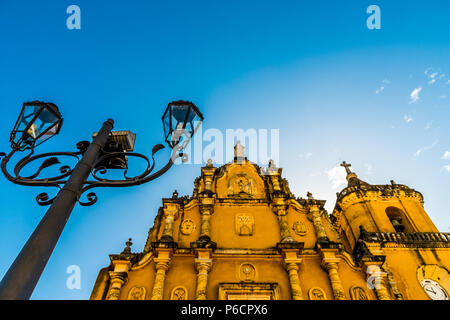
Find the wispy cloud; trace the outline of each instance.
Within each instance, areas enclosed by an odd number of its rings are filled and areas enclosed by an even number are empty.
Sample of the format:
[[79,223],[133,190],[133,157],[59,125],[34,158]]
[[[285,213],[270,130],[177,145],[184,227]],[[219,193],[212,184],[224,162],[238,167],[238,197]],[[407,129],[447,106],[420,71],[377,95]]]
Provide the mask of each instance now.
[[442,167],[444,168],[443,169],[447,171],[448,172],[450,172],[450,165],[446,165]]
[[413,122],[413,118],[409,115],[404,115],[404,121],[407,123]]
[[430,84],[434,84],[436,81],[436,76],[439,74],[436,72],[429,75],[429,77],[430,80],[427,82]]
[[416,160],[424,151],[429,150],[433,148],[437,145],[438,141],[437,139],[432,145],[426,146],[423,147],[417,150],[413,155],[413,159]]
[[425,70],[425,74],[429,80],[428,83],[429,84],[431,85],[437,82],[437,80],[440,80],[444,78],[445,77],[445,73],[442,73],[439,71],[432,70],[434,69],[430,67]]
[[303,153],[299,155],[300,158],[308,160],[311,158],[312,154],[311,152],[308,152],[304,154]]
[[425,127],[425,131],[426,130],[430,129],[433,122],[431,121],[427,123]]
[[441,158],[441,159],[446,160],[450,160],[450,151],[446,151]]
[[372,175],[373,173],[373,165],[369,163],[366,163],[365,166],[366,170],[366,174],[368,175]]
[[334,189],[337,189],[342,186],[346,186],[345,185],[347,181],[346,178],[346,173],[344,169],[340,166],[336,166],[331,169],[326,171],[328,178],[331,183],[331,187]]
[[376,90],[376,94],[378,94],[382,92],[383,90],[384,92],[384,90],[389,83],[390,85],[390,81],[387,79],[383,79],[385,80],[382,80],[381,86]]
[[419,102],[420,97],[419,95],[422,89],[421,85],[412,91],[410,95],[410,99],[409,104],[416,103],[418,100]]

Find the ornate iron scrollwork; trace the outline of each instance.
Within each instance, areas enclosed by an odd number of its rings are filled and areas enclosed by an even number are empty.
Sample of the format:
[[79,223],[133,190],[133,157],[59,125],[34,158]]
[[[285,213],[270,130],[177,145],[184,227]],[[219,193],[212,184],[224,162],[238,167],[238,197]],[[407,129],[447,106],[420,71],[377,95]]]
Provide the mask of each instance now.
[[[154,173],[155,163],[154,155],[165,147],[160,144],[156,144],[152,149],[151,160],[146,156],[142,154],[131,152],[109,152],[103,149],[103,153],[97,160],[91,170],[91,174],[92,180],[87,180],[84,187],[78,196],[78,201],[81,206],[89,206],[95,204],[98,198],[95,192],[90,192],[86,194],[87,201],[81,201],[80,199],[86,191],[98,187],[123,187],[139,185],[155,179],[165,173],[173,165],[177,158],[181,157],[183,162],[187,160],[187,156],[181,152],[182,147],[177,145],[172,149],[172,154],[166,165]],[[44,169],[54,166],[61,163],[58,157],[67,156],[72,157],[79,160],[89,146],[89,142],[85,141],[80,141],[76,146],[79,151],[73,152],[53,152],[34,155],[33,148],[30,153],[16,163],[12,174],[7,170],[7,165],[17,150],[12,151],[8,154],[0,152],[1,164],[1,169],[6,178],[12,182],[17,184],[29,186],[49,186],[61,189],[68,180],[73,171],[73,167],[69,165],[63,165],[59,167],[59,174],[49,177],[39,178]],[[128,157],[136,157],[145,160],[147,165],[143,172],[135,176],[131,177],[127,175],[128,171],[127,165],[123,167],[123,179],[109,179],[103,176],[108,173],[107,167],[103,165],[112,159],[128,159]],[[46,192],[36,195],[36,201],[39,205],[44,206],[52,204],[57,195],[51,198]],[[28,176],[22,176],[21,173],[26,166],[39,160],[43,160],[34,173]]]

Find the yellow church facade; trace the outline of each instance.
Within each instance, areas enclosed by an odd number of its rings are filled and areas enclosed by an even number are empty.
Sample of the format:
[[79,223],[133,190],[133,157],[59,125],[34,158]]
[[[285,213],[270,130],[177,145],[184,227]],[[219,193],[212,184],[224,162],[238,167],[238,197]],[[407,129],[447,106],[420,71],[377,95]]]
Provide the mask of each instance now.
[[122,253],[110,255],[111,264],[100,271],[90,298],[96,300],[291,300],[448,300],[450,292],[450,233],[440,233],[424,210],[422,193],[393,181],[386,185],[373,185],[359,179],[344,161],[342,165],[347,171],[348,186],[338,193],[334,211],[329,215],[324,208],[325,201],[316,199],[309,192],[306,198],[297,198],[291,193],[287,180],[282,177],[282,170],[271,162],[264,169],[245,159],[243,147],[237,143],[233,162],[215,168],[210,160],[201,170],[201,175],[195,181],[192,196],[179,197],[175,191],[171,198],[165,198],[149,231],[147,242],[142,252],[132,253],[129,240]]

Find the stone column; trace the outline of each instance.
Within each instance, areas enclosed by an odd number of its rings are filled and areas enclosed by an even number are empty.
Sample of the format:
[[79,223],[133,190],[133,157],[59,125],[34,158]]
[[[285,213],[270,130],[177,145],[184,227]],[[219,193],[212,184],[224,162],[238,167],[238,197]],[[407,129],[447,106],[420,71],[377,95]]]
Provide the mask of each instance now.
[[345,294],[338,272],[338,259],[330,261],[325,260],[323,263],[323,267],[327,270],[332,288],[334,297],[337,300],[346,300]]
[[299,253],[303,245],[298,243],[296,244],[287,244],[281,245],[286,248],[281,248],[281,253],[283,256],[283,263],[284,267],[288,273],[290,286],[292,299],[295,300],[304,300],[300,284],[300,280],[298,272],[299,270],[299,266],[302,260],[299,257]]
[[197,282],[195,295],[195,299],[198,300],[206,300],[207,298],[207,286],[208,274],[211,269],[212,265],[212,259],[200,258],[196,258],[195,261],[195,266],[198,273],[197,276]]
[[211,206],[202,206],[201,204],[200,208],[201,218],[200,234],[199,238],[202,239],[202,238],[206,238],[210,239],[210,220],[212,208]]
[[170,259],[168,258],[156,258],[154,259],[155,263],[155,267],[156,271],[153,288],[151,296],[151,300],[162,300],[163,298],[164,286],[166,275],[167,270],[169,269]]
[[178,206],[166,206],[168,207],[164,207],[164,224],[163,231],[161,239],[163,240],[167,240],[172,241],[173,239],[173,232],[174,220],[175,220],[179,210]]
[[286,218],[286,211],[283,205],[279,206],[276,206],[276,212],[280,229],[281,243],[290,242],[294,242],[294,240],[291,235],[289,225]]
[[312,221],[314,226],[315,230],[318,240],[321,239],[328,239],[323,225],[322,222],[319,208],[316,206],[312,206],[308,214],[308,219]]
[[111,271],[109,272],[110,280],[110,286],[107,295],[106,300],[119,300],[120,295],[122,287],[125,282],[127,278],[127,272],[121,272]]
[[392,272],[388,266],[386,261],[383,266],[383,270],[385,270],[387,278],[388,283],[392,290],[393,295],[394,293],[395,300],[403,300],[403,296],[400,292],[397,286],[397,282],[395,281],[394,276]]
[[364,264],[364,268],[366,272],[367,278],[367,284],[370,288],[375,290],[378,300],[391,300],[391,297],[385,285],[386,279],[387,274],[385,272],[381,272],[381,270],[378,263],[372,264]]
[[300,281],[298,273],[299,267],[299,262],[292,262],[286,261],[285,263],[285,267],[288,272],[289,276],[290,285],[292,298],[294,300],[302,300],[304,299],[300,285]]

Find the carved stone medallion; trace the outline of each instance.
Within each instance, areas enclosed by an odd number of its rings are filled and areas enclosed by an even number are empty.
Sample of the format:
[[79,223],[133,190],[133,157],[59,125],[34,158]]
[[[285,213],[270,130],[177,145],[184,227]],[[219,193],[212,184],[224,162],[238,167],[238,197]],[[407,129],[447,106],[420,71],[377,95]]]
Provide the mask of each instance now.
[[318,287],[312,287],[309,291],[308,293],[310,300],[325,300],[327,299],[324,290]]
[[136,286],[136,287],[131,288],[128,295],[128,300],[145,300],[146,291],[145,287],[140,286]]
[[352,286],[350,289],[350,294],[353,300],[368,300],[368,297],[366,292],[364,289],[364,288],[357,286]]
[[182,221],[180,228],[181,233],[184,235],[189,235],[195,230],[195,226],[194,222],[190,219],[186,219]]
[[188,298],[188,293],[186,288],[181,286],[178,286],[173,289],[171,293],[171,300],[187,300]]
[[240,280],[248,282],[254,281],[256,276],[256,268],[251,264],[249,263],[245,263],[241,265],[239,269],[239,276]]
[[307,231],[306,232],[306,227],[304,223],[299,221],[298,221],[294,223],[292,228],[297,235],[301,236],[305,236]]
[[235,223],[236,233],[240,236],[252,236],[254,232],[254,218],[252,215],[242,214],[237,214],[235,219]]

